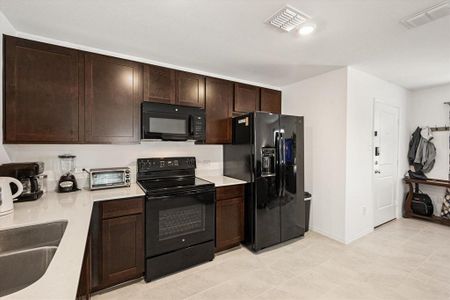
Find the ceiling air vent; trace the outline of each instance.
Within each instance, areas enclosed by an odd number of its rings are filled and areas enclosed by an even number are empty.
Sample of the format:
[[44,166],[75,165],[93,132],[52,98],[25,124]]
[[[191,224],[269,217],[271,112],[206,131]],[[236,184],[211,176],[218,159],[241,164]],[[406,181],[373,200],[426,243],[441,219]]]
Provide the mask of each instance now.
[[433,21],[440,18],[450,15],[450,6],[449,1],[445,1],[438,4],[421,11],[413,15],[403,19],[401,22],[406,28],[410,29],[418,27]]
[[288,32],[298,27],[305,22],[311,18],[311,17],[288,5],[287,5],[281,9],[265,21],[270,24],[278,28]]

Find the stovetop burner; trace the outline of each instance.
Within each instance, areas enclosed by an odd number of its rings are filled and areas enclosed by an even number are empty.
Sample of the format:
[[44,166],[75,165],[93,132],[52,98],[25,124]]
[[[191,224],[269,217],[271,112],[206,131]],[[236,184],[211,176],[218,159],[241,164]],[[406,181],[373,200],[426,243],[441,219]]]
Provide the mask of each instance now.
[[137,181],[143,190],[149,195],[171,194],[198,190],[199,189],[210,189],[214,188],[214,184],[208,181],[195,177],[195,171],[196,165],[195,158],[191,157],[182,157],[178,158],[156,158],[138,159],[137,167],[138,165]]
[[188,178],[184,178],[180,179],[168,178],[150,179],[144,180],[138,180],[138,183],[145,192],[150,195],[178,193],[183,192],[197,190],[200,188],[214,188],[214,184],[208,181],[195,177]]

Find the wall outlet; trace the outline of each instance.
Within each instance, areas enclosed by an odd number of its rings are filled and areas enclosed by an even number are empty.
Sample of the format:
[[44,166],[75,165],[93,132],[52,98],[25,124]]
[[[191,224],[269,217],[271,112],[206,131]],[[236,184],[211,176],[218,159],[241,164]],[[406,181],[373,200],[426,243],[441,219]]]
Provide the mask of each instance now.
[[367,210],[366,206],[363,206],[362,209],[362,214],[365,215],[366,215],[367,211]]

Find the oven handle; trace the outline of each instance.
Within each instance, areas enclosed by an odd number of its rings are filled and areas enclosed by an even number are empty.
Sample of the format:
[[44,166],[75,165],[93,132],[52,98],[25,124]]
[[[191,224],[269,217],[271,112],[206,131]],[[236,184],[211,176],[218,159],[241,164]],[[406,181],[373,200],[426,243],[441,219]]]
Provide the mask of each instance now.
[[214,190],[204,190],[200,191],[196,191],[184,192],[180,194],[172,194],[164,196],[147,196],[147,200],[162,200],[174,197],[175,196],[193,195],[209,193],[210,192],[214,192]]

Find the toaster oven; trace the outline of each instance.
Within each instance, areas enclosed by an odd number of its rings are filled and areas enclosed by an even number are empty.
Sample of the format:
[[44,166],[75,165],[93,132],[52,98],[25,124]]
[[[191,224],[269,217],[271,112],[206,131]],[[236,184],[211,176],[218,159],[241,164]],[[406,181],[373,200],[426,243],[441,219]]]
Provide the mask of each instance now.
[[123,187],[129,187],[131,183],[130,178],[130,169],[126,167],[121,168],[97,168],[88,170],[89,176],[89,189],[94,190],[114,188]]

